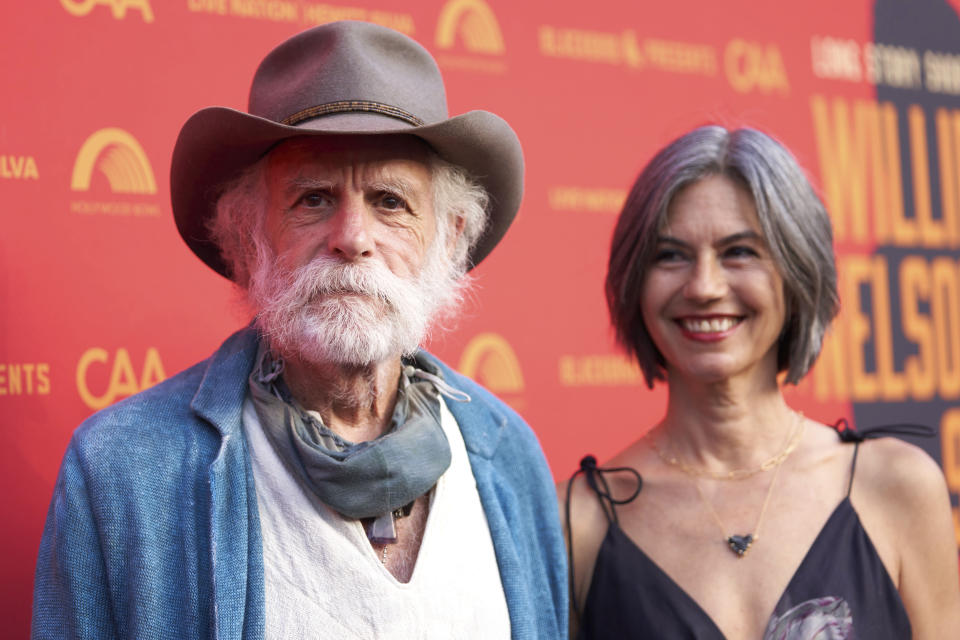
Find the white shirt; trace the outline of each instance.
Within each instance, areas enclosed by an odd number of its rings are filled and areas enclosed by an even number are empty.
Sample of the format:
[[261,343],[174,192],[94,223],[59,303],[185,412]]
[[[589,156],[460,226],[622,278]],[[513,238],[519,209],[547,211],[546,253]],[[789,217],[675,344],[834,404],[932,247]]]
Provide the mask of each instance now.
[[510,639],[509,617],[491,537],[459,427],[441,399],[441,423],[451,448],[451,465],[437,482],[416,564],[409,583],[401,583],[383,566],[358,520],[348,519],[323,504],[316,495],[290,474],[265,436],[251,399],[245,400],[243,411],[243,424],[249,444],[262,532],[265,584],[267,640],[312,638],[403,639],[461,638]]

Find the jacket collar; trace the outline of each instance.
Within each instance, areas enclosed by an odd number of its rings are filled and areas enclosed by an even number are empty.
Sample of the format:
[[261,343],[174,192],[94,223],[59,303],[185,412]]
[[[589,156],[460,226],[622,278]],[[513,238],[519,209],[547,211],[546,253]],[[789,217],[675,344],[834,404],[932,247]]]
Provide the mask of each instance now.
[[[191,404],[192,409],[216,428],[224,438],[239,433],[241,426],[242,406],[247,392],[248,378],[253,367],[260,339],[259,333],[253,327],[247,327],[231,335],[210,359],[205,373]],[[468,451],[488,459],[494,456],[507,422],[507,417],[493,402],[488,392],[472,381],[456,372],[430,353],[421,350],[422,355],[439,368],[449,384],[471,396],[471,402],[458,402],[447,399],[448,407],[459,425]]]
[[191,402],[191,408],[195,413],[209,422],[225,437],[240,433],[243,402],[247,392],[248,378],[253,368],[259,342],[259,333],[251,327],[246,327],[231,335],[211,357],[199,386]]
[[484,389],[474,382],[458,373],[429,353],[422,351],[422,355],[437,366],[443,373],[445,381],[456,389],[466,392],[472,399],[468,402],[459,402],[445,397],[449,410],[459,425],[467,450],[472,453],[487,459],[493,459],[507,423],[507,417],[493,401],[493,397]]

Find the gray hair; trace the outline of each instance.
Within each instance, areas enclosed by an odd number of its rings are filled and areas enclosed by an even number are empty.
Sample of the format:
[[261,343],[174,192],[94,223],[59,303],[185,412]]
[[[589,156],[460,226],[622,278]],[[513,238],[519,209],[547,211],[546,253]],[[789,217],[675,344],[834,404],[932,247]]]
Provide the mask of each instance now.
[[[215,213],[208,224],[212,239],[216,242],[233,281],[242,289],[248,289],[253,266],[273,257],[263,235],[263,227],[267,212],[266,160],[265,156],[225,185],[217,202]],[[434,242],[446,243],[460,219],[463,226],[450,258],[456,277],[463,278],[472,266],[469,262],[469,252],[482,235],[487,225],[489,196],[483,187],[464,169],[442,159],[434,152],[430,151],[429,165],[432,178],[434,211],[437,218],[437,232]]]
[[458,219],[462,220],[463,226],[462,231],[452,251],[451,261],[458,277],[463,277],[472,266],[469,261],[469,254],[485,231],[489,217],[488,208],[489,196],[485,189],[463,168],[448,162],[431,152],[430,164],[434,194],[434,210],[437,216],[438,230],[436,241],[446,242],[453,230]]
[[635,356],[649,388],[658,379],[665,380],[665,361],[652,340],[642,318],[641,305],[645,272],[652,263],[658,231],[665,225],[671,200],[683,188],[713,174],[725,176],[744,186],[752,196],[763,234],[784,282],[786,319],[778,342],[777,370],[787,372],[786,382],[796,384],[805,375],[819,355],[825,331],[838,311],[837,279],[830,218],[807,177],[788,150],[770,136],[750,128],[728,130],[719,126],[703,126],[683,135],[659,151],[638,176],[625,203],[613,235],[605,289],[608,307],[618,342]]

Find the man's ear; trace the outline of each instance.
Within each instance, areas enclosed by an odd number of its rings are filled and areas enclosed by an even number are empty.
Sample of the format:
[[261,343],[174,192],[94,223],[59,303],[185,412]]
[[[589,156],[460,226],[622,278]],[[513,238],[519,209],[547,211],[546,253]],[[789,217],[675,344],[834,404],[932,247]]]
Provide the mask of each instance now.
[[448,255],[453,254],[457,243],[463,233],[465,226],[465,220],[463,216],[457,216],[454,223],[452,232],[447,239],[447,247]]

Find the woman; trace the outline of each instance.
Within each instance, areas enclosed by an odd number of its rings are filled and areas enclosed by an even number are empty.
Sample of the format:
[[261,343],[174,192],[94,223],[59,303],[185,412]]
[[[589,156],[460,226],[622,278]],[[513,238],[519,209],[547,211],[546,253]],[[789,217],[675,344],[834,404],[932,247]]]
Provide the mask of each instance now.
[[845,438],[787,406],[779,383],[797,383],[817,358],[824,332],[837,310],[836,278],[829,216],[790,153],[762,132],[707,126],[690,132],[662,149],[638,177],[614,232],[606,286],[608,305],[619,342],[637,358],[648,385],[663,379],[670,389],[666,413],[658,425],[614,458],[602,472],[588,456],[569,487],[568,536],[571,547],[573,628],[587,638],[812,639],[953,638],[960,637],[960,584],[948,493],[939,467],[920,449],[894,438],[867,439],[847,429]]

